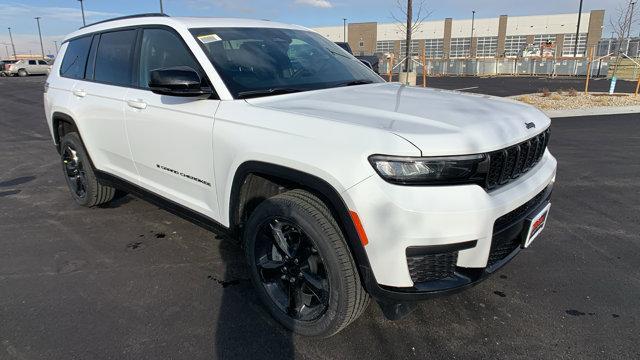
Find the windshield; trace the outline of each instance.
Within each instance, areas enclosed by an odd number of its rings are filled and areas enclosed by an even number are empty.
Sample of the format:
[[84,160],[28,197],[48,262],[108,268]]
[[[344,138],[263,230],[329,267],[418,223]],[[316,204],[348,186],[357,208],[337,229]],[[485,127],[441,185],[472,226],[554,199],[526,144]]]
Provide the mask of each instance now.
[[332,42],[317,34],[309,31],[269,28],[201,28],[190,30],[201,44],[209,58],[234,98],[247,98],[336,87],[383,82],[380,77],[354,57]]

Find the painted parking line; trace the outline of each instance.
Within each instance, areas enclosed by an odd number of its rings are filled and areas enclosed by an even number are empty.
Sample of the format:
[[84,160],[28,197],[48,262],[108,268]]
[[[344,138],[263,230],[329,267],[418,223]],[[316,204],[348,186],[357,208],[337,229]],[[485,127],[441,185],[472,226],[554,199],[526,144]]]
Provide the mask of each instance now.
[[458,89],[452,89],[455,91],[460,91],[471,90],[479,88],[479,86],[475,86],[473,87],[460,88]]

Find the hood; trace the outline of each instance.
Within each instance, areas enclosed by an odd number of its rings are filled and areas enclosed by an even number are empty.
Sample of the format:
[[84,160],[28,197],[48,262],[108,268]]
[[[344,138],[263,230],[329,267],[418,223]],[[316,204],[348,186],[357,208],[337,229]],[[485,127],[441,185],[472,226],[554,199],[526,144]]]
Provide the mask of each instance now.
[[418,147],[424,156],[460,155],[494,151],[524,141],[545,130],[550,124],[549,118],[541,112],[533,107],[512,100],[484,95],[428,88],[409,87],[394,83],[373,84],[329,89],[284,95],[251,99],[246,101],[253,105],[291,113],[322,118],[328,120],[381,129],[398,135]]

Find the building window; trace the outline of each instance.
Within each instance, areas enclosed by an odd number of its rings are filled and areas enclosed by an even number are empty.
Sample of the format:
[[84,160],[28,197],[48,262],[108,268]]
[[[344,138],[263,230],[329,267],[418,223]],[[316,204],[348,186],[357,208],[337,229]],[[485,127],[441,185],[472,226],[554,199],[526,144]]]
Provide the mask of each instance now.
[[387,41],[378,41],[376,45],[376,53],[394,53],[395,51],[395,41],[385,40]]
[[451,38],[450,58],[465,58],[470,56],[470,38]]
[[523,35],[518,35],[514,36],[507,36],[505,40],[505,56],[510,57],[514,57],[521,56],[523,51],[527,45],[526,39],[527,37]]
[[545,44],[550,43],[556,43],[556,36],[554,35],[535,35],[534,38],[534,45],[538,47]]
[[443,46],[444,42],[443,39],[426,39],[425,42],[425,46],[426,54],[427,58],[442,58],[443,56]]
[[[576,43],[576,34],[565,34],[564,37],[562,55],[565,56],[573,56]],[[586,51],[586,47],[587,35],[586,33],[579,34],[577,50],[577,56],[584,56]]]
[[362,41],[359,42],[359,47],[362,48],[364,47],[364,42]]
[[477,37],[477,46],[476,57],[496,57],[497,53],[498,37]]
[[[419,54],[419,40],[412,40],[411,43],[410,55],[413,56],[418,56]],[[400,53],[402,57],[404,57],[406,53],[406,40],[402,40],[404,41],[401,41],[401,46]]]

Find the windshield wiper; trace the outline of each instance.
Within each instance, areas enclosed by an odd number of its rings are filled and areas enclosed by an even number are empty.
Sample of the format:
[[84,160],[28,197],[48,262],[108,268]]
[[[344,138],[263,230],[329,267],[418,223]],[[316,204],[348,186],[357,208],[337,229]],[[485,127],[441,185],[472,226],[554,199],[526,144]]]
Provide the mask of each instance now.
[[239,92],[237,95],[238,98],[242,98],[244,99],[258,97],[276,95],[293,93],[305,91],[303,89],[289,88],[271,88],[269,89],[250,90]]
[[371,84],[375,82],[371,80],[362,79],[358,79],[360,80],[355,80],[338,84],[338,86],[353,86],[358,85]]

